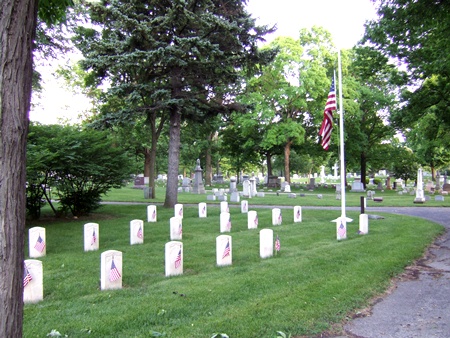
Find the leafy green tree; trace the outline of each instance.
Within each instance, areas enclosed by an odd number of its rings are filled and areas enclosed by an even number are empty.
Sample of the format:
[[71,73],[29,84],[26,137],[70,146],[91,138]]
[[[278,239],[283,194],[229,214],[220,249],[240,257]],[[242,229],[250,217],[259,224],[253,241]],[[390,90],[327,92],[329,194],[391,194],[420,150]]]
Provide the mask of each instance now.
[[[27,192],[34,193],[29,198],[36,196],[35,190],[40,187],[42,196],[46,195],[45,188],[49,187],[55,190],[59,199],[60,212],[70,211],[74,216],[86,215],[100,206],[101,196],[106,193],[112,188],[118,188],[122,186],[125,180],[129,179],[132,172],[132,168],[130,159],[125,151],[115,145],[113,140],[109,137],[109,133],[69,126],[51,125],[53,126],[31,125],[27,148],[29,159],[27,172],[31,175],[27,176],[29,188]],[[51,199],[46,200],[52,205]]]
[[86,58],[83,63],[86,70],[93,71],[100,81],[107,80],[110,86],[108,90],[121,95],[130,101],[128,112],[135,110],[160,111],[166,115],[169,124],[168,175],[165,203],[165,207],[171,207],[177,202],[177,196],[181,127],[184,119],[201,121],[218,114],[241,109],[232,99],[234,91],[239,89],[240,72],[244,69],[250,71],[256,63],[265,62],[274,54],[270,52],[262,53],[258,51],[257,44],[270,29],[266,27],[255,26],[255,21],[245,11],[245,2],[241,0],[226,1],[206,0],[194,1],[188,0],[160,1],[114,0],[91,4],[90,16],[95,28],[79,28],[76,42]]

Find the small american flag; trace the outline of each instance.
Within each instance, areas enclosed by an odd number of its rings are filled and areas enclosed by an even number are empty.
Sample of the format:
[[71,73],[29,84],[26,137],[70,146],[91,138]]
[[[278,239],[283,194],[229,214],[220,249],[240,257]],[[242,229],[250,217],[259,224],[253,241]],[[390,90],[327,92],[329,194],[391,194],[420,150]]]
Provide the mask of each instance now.
[[227,229],[230,230],[231,230],[231,225],[232,227],[231,222],[231,216],[228,220],[227,225]]
[[141,239],[143,238],[143,233],[142,226],[140,226],[137,233],[137,237]]
[[95,244],[97,239],[96,234],[94,229],[93,232],[91,239],[91,246]]
[[258,216],[256,215],[254,221],[254,223],[257,227],[258,223]]
[[324,116],[319,133],[320,136],[322,137],[321,144],[324,150],[328,150],[330,142],[332,129],[333,125],[332,117],[333,119],[332,111],[337,109],[336,103],[335,82],[334,77],[333,77],[326,105],[324,111]]
[[280,240],[278,235],[277,235],[275,243],[275,249],[277,252],[280,251]]
[[182,217],[183,217],[183,210],[182,206],[179,210],[179,216]]
[[153,220],[157,219],[156,218],[156,209],[153,209],[152,215],[151,218]]
[[182,233],[182,223],[180,219],[179,224],[179,234],[181,237]]
[[338,229],[338,235],[340,239],[342,239],[346,237],[346,229],[343,224],[342,221]]
[[223,253],[222,259],[223,259],[228,256],[230,256],[230,244],[229,240],[228,240]]
[[24,274],[23,283],[23,287],[26,287],[32,279],[32,277],[27,268],[25,264],[24,265]]
[[297,209],[296,218],[299,219],[300,219],[301,215],[300,208]]
[[244,202],[243,205],[243,211],[247,211],[247,202]]
[[38,238],[34,247],[37,251],[42,252],[44,251],[46,245],[45,244],[45,243],[40,235],[40,233],[38,237]]
[[202,212],[202,215],[205,215],[206,213],[206,205],[204,205],[201,212]]
[[181,265],[182,258],[181,247],[180,248],[175,260],[175,269],[178,269]]
[[121,278],[121,275],[114,262],[114,259],[112,259],[111,267],[109,276],[109,280],[112,282],[113,282]]
[[282,224],[282,215],[281,210],[280,210],[278,218],[278,223],[279,225]]

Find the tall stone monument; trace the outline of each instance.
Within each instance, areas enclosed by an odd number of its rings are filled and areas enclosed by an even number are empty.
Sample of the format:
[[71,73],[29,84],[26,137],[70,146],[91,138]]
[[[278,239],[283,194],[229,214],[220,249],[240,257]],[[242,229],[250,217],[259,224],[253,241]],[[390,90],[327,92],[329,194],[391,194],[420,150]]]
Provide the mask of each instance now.
[[203,171],[200,166],[200,161],[201,160],[197,159],[197,165],[195,169],[195,171],[193,187],[192,193],[197,194],[205,194],[206,192],[204,187],[202,173]]
[[416,196],[414,200],[414,203],[424,203],[425,201],[424,195],[423,184],[422,168],[419,168],[418,170],[417,179]]

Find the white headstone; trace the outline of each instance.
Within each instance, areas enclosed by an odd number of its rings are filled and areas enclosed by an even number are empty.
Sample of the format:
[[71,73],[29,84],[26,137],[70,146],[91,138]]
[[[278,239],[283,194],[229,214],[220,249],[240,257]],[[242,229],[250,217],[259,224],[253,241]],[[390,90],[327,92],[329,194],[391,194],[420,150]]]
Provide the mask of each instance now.
[[216,261],[218,266],[222,266],[231,265],[232,263],[232,237],[228,235],[221,235],[217,237],[216,238]]
[[248,229],[257,229],[258,227],[258,220],[257,211],[251,210],[253,211],[248,211]]
[[30,259],[24,261],[24,265],[23,286],[24,284],[23,299],[24,303],[35,303],[43,300],[43,269],[42,262],[38,260]]
[[279,208],[273,208],[272,211],[272,225],[281,225],[282,223],[282,216],[281,209]]
[[241,213],[247,213],[248,211],[248,201],[246,200],[242,200],[241,203]]
[[172,241],[165,244],[165,276],[170,276],[183,274],[183,243],[178,241]]
[[45,228],[41,227],[34,227],[29,229],[29,257],[31,258],[35,258],[42,257],[46,255],[46,233]]
[[220,232],[222,233],[231,231],[231,220],[230,213],[226,212],[221,212],[220,215]]
[[286,183],[284,187],[284,192],[290,193],[291,191],[290,185]]
[[122,280],[123,276],[122,269],[122,252],[114,250],[109,250],[101,253],[101,290],[116,289],[122,289]]
[[416,196],[414,202],[415,203],[424,203],[425,201],[423,187],[423,183],[422,168],[418,168],[417,181]]
[[207,216],[207,204],[203,202],[202,202],[198,204],[198,210],[199,218],[206,218]]
[[332,168],[333,170],[333,174],[334,178],[337,178],[338,176],[338,171],[337,171],[339,168],[338,164],[336,162],[335,164]]
[[243,196],[246,197],[250,198],[252,197],[251,192],[251,185],[249,180],[245,180],[243,183]]
[[359,217],[359,234],[368,234],[368,215],[366,214],[360,214]]
[[343,240],[347,238],[347,229],[346,222],[345,218],[343,221],[340,217],[335,220],[332,221],[335,222],[336,222],[336,228],[337,240]]
[[220,204],[220,212],[229,212],[228,202],[226,201],[221,201]]
[[85,224],[84,225],[84,251],[95,251],[99,249],[99,224],[97,223],[87,223]]
[[273,255],[273,230],[271,229],[264,229],[260,231],[260,256],[261,258],[265,258],[272,257]]
[[144,222],[141,220],[136,219],[131,221],[130,222],[130,243],[131,245],[138,244],[143,244],[144,242]]
[[148,205],[147,208],[147,218],[148,222],[156,222],[157,220],[157,212],[156,205]]
[[171,217],[170,220],[170,238],[172,241],[175,240],[182,240],[182,219],[178,217]]
[[325,183],[325,166],[322,165],[321,167],[320,178],[320,182],[321,184]]
[[182,220],[183,216],[183,204],[175,204],[174,209],[174,216],[177,217],[181,218]]
[[300,206],[294,206],[294,220],[295,224],[297,222],[302,222],[302,207]]

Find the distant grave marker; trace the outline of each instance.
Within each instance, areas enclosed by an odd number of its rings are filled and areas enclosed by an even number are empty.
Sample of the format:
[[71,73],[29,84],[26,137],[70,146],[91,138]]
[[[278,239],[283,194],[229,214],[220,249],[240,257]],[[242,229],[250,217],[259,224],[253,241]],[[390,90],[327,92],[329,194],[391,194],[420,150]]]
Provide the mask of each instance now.
[[84,225],[84,250],[85,252],[90,251],[95,251],[99,249],[99,224],[97,223],[87,223],[85,224]]
[[257,211],[251,210],[253,211],[248,211],[248,229],[257,229],[258,227],[258,220]]
[[274,247],[273,238],[273,230],[271,229],[264,229],[260,231],[260,256],[261,258],[265,258],[272,257],[273,255],[273,245]]
[[216,262],[218,266],[222,266],[231,265],[232,263],[232,240],[231,236],[227,235],[221,235],[217,237],[216,238]]
[[135,219],[135,220],[130,221],[130,244],[132,245],[139,244],[143,244],[144,242],[144,221],[140,220]]
[[34,227],[29,229],[29,257],[32,258],[37,258],[42,257],[46,255],[46,232],[45,228],[41,227]]
[[156,205],[148,205],[147,208],[147,221],[150,222],[157,222],[157,212]]

